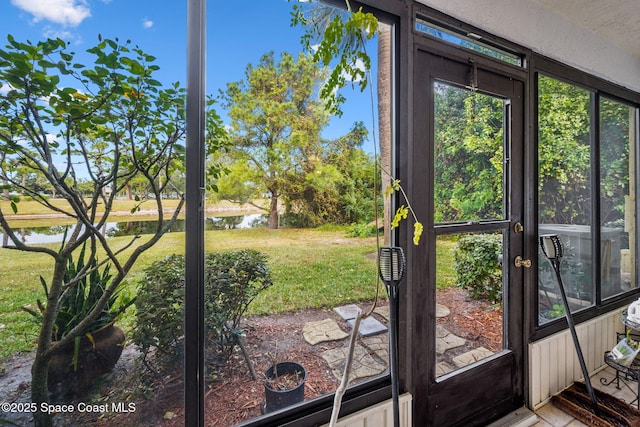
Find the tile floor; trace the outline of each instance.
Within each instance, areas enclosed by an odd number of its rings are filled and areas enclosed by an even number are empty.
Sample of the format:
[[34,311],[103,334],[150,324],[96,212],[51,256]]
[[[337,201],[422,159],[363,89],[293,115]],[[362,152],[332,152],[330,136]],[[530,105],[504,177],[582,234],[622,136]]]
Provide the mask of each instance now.
[[[549,402],[534,412],[538,417],[539,421],[532,426],[534,427],[579,427],[587,425],[575,419],[570,415],[562,411]],[[622,382],[620,384],[620,390],[616,389],[615,382],[609,386],[602,385],[601,378],[608,382],[615,377],[615,370],[609,367],[606,368],[591,377],[591,382],[593,387],[627,402],[632,402],[636,398],[635,392],[624,386]],[[632,381],[628,384],[637,391],[637,383]],[[632,404],[636,405],[637,401]]]

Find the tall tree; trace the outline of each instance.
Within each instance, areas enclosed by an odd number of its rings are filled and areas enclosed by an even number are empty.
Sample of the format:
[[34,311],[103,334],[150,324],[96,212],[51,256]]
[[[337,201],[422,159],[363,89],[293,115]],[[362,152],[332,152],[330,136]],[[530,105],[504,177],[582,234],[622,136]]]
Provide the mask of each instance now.
[[[364,13],[360,10],[354,13],[348,0],[345,1],[346,10],[320,2],[311,2],[307,5],[294,4],[293,25],[305,25],[306,32],[302,39],[305,50],[313,53],[314,60],[324,65],[333,67],[331,76],[321,95],[336,114],[340,114],[340,106],[344,99],[338,90],[348,84],[356,85],[363,91],[369,82],[370,59],[367,53],[367,41],[377,35],[378,39],[376,84],[377,82],[378,134],[380,149],[381,193],[391,186],[393,172],[391,163],[393,138],[392,133],[392,102],[391,87],[392,65],[391,26],[378,21],[372,14]],[[386,245],[390,243],[391,220],[391,197],[385,197],[383,210],[384,240]]]
[[286,196],[287,181],[298,172],[296,159],[314,150],[320,139],[319,132],[328,123],[328,114],[317,98],[318,87],[323,80],[323,72],[307,56],[301,55],[297,59],[287,53],[282,54],[279,63],[275,60],[273,52],[264,54],[256,66],[248,65],[245,74],[245,80],[228,84],[226,91],[222,93],[223,105],[227,108],[233,132],[231,156],[237,163],[236,168],[243,168],[245,181],[237,184],[242,186],[243,197],[254,203],[262,196],[268,197],[268,206],[259,206],[269,213],[269,229],[278,229],[278,213],[281,199]]
[[[154,77],[156,58],[129,44],[111,40],[101,41],[87,52],[95,58],[92,65],[79,64],[63,40],[47,40],[36,44],[20,42],[9,36],[7,48],[0,50],[0,85],[11,88],[0,100],[0,179],[14,193],[29,197],[54,212],[62,214],[74,221],[64,242],[56,249],[46,245],[26,245],[7,219],[7,215],[19,212],[20,200],[14,199],[9,213],[0,208],[0,225],[8,238],[6,248],[41,253],[50,256],[53,263],[32,372],[32,400],[38,410],[34,415],[36,426],[52,426],[51,414],[41,410],[48,401],[48,367],[51,357],[86,332],[86,328],[100,313],[142,253],[154,245],[176,220],[184,202],[183,196],[174,211],[166,214],[160,194],[170,183],[171,173],[183,166],[181,141],[185,131],[184,108],[184,91],[177,83],[166,89]],[[145,181],[158,221],[156,228],[147,236],[136,236],[123,246],[114,247],[101,233],[102,226],[109,220],[115,196],[138,179]],[[114,273],[92,310],[62,338],[53,343],[52,337],[59,304],[69,292],[73,292],[82,280],[108,264]],[[38,190],[41,181],[47,181],[66,202],[65,208],[53,203]],[[85,268],[71,273],[67,267],[74,252],[85,246]],[[24,169],[39,179],[22,181],[20,172]],[[91,185],[91,196],[86,198],[83,191],[88,180]],[[211,138],[212,146],[224,138]]]
[[375,163],[372,157],[360,148],[367,136],[367,130],[362,122],[356,122],[348,134],[333,140],[322,140],[300,153],[296,160],[298,173],[291,175],[287,183],[285,200],[288,212],[294,211],[300,213],[306,224],[312,226],[328,223],[339,224],[348,224],[373,220]]
[[434,98],[435,105],[434,120],[434,221],[439,222],[450,222],[503,217],[503,201],[503,100],[439,82],[435,85]]

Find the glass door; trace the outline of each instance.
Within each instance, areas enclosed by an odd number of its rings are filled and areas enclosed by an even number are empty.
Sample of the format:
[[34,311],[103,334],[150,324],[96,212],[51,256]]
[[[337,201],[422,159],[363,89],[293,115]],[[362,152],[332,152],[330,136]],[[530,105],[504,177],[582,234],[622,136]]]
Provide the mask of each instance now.
[[473,63],[457,62],[426,53],[420,53],[417,62],[416,78],[421,96],[417,100],[417,114],[429,116],[415,118],[432,124],[426,132],[431,161],[427,169],[432,193],[431,202],[430,256],[426,263],[432,296],[432,335],[420,338],[430,340],[428,361],[431,375],[429,390],[430,426],[483,425],[499,413],[507,413],[522,404],[522,269],[530,266],[530,262],[522,257],[522,197],[523,83],[481,69]]

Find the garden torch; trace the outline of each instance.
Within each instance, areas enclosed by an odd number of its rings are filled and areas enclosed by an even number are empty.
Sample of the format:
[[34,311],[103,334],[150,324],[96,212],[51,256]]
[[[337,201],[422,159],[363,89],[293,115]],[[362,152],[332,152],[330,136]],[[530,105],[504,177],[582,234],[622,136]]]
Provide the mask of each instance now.
[[567,321],[572,337],[587,389],[593,406],[594,412],[597,415],[599,411],[595,393],[591,384],[588,372],[575,328],[572,315],[569,307],[560,271],[561,260],[563,252],[561,243],[557,235],[553,234],[540,236],[540,245],[544,254],[551,264],[555,272],[559,287],[560,292],[564,306]]
[[382,247],[379,251],[379,271],[381,279],[385,284],[389,299],[390,313],[390,334],[389,338],[390,352],[390,367],[392,391],[394,427],[399,427],[399,406],[398,365],[398,294],[399,284],[403,277],[406,269],[406,261],[402,247]]

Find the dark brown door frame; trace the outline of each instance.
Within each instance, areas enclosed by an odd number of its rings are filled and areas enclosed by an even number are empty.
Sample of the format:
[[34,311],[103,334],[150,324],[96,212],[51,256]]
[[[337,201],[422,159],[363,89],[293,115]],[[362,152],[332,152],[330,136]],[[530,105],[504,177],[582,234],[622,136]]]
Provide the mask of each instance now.
[[[506,335],[510,337],[509,348],[517,349],[513,358],[496,357],[496,361],[482,370],[470,370],[461,372],[450,382],[439,384],[435,381],[434,365],[435,342],[433,338],[435,331],[435,286],[430,286],[432,274],[435,264],[432,242],[435,238],[435,232],[428,224],[432,224],[433,198],[431,192],[424,190],[432,186],[432,148],[429,141],[433,133],[432,102],[418,102],[422,99],[433,99],[431,85],[418,85],[413,82],[412,113],[413,123],[409,125],[413,136],[404,151],[402,180],[410,187],[409,196],[419,218],[425,218],[425,242],[418,247],[406,241],[409,263],[406,292],[403,303],[406,308],[401,323],[404,332],[401,336],[401,344],[405,350],[404,376],[406,389],[412,393],[414,401],[414,421],[419,425],[481,425],[485,422],[522,405],[524,398],[524,342],[522,317],[518,316],[517,322],[509,323]],[[512,170],[517,172],[508,178],[514,191],[510,191],[512,203],[519,203],[514,207],[520,217],[511,217],[511,221],[523,221],[523,149],[511,153]],[[441,54],[448,49],[437,44],[426,48],[416,44],[413,54],[415,74],[423,68],[437,68],[446,69],[448,59],[441,59],[442,64],[434,64],[438,59],[430,58],[431,63],[425,63],[419,58],[436,50]],[[457,395],[459,381],[471,381],[477,384],[493,382],[494,386],[487,388],[486,393],[503,388],[513,388],[515,394],[487,396],[482,393],[474,395],[467,389],[463,395]],[[524,137],[524,90],[526,79],[517,81],[519,102],[514,102],[512,115],[519,118],[511,125],[520,140]],[[486,408],[487,398],[500,402],[498,406],[472,415],[456,417],[462,413],[456,403],[466,400],[468,406],[478,409]],[[507,295],[508,303],[522,313],[523,286],[517,286]],[[522,284],[522,271],[512,270],[510,280]],[[491,79],[494,74],[480,72],[480,78]],[[517,240],[522,247],[522,236],[514,236],[512,231],[511,240]],[[457,81],[465,81],[465,75],[453,76]],[[418,81],[414,74],[412,82]],[[515,254],[522,252],[519,247]]]

